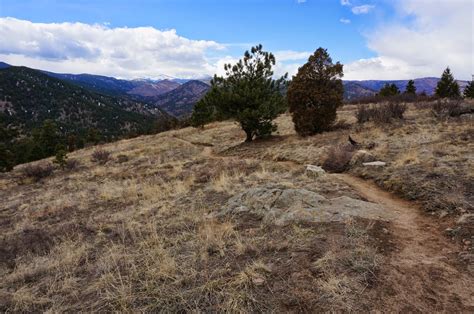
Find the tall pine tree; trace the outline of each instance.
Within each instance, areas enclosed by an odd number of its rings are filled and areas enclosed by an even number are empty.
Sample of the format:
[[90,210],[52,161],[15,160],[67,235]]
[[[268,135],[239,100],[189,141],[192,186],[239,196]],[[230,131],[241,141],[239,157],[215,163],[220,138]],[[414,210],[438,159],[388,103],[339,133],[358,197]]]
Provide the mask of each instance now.
[[449,67],[447,67],[443,73],[440,80],[437,85],[435,93],[437,97],[444,98],[459,98],[460,96],[460,89],[458,84],[455,80],[453,76]]
[[206,124],[215,117],[236,119],[246,134],[246,141],[251,141],[255,138],[270,135],[276,128],[272,121],[285,110],[285,99],[281,92],[286,84],[286,75],[276,80],[273,79],[273,73],[272,69],[275,64],[275,58],[273,54],[263,50],[262,45],[258,45],[245,52],[244,57],[235,64],[225,64],[224,69],[226,74],[222,77],[215,75],[211,83],[211,89],[195,108],[191,120],[193,125],[198,126]]
[[310,135],[330,129],[336,118],[336,112],[338,107],[342,105],[343,97],[343,85],[341,79],[343,75],[343,65],[338,62],[334,64],[329,54],[326,49],[319,48],[309,58],[307,63],[300,67],[297,74],[293,78],[288,88],[287,98],[290,110],[297,133],[304,136]]
[[410,95],[416,95],[416,88],[414,80],[409,80],[408,82],[404,93]]

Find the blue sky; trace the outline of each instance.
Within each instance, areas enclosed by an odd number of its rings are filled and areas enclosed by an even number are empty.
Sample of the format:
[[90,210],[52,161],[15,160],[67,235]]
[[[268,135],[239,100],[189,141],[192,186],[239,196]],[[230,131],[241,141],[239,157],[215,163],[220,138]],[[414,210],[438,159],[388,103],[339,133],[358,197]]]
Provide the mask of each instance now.
[[[0,36],[6,39],[0,43],[0,60],[57,71],[77,73],[83,71],[123,77],[151,77],[163,74],[174,76],[191,77],[218,72],[224,61],[233,61],[252,45],[262,43],[265,49],[272,51],[280,58],[277,71],[294,73],[312,51],[321,46],[327,48],[335,61],[340,61],[346,65],[346,77],[353,79],[401,78],[438,75],[448,64],[465,79],[472,70],[472,41],[472,0],[266,0],[157,0],[119,1],[0,0]],[[452,25],[452,30],[437,20],[444,7],[451,9],[445,17]],[[455,27],[468,27],[467,42],[454,35]],[[438,46],[443,36],[455,37],[450,39],[449,46]],[[449,49],[450,58],[435,60],[447,52],[443,49]],[[420,60],[421,50],[428,56]],[[393,41],[386,40],[389,33]],[[430,45],[434,46],[435,52],[430,50]],[[147,69],[142,63],[150,64]],[[149,43],[141,45],[140,40]]]

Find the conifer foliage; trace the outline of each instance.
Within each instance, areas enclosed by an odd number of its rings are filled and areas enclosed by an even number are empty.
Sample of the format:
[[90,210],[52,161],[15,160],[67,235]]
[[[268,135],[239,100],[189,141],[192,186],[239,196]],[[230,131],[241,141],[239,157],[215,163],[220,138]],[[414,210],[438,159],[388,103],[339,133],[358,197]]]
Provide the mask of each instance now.
[[383,97],[390,97],[395,96],[400,94],[400,91],[398,87],[393,83],[392,84],[386,83],[381,89],[378,94]]
[[409,80],[408,82],[404,93],[410,95],[416,95],[416,88],[414,80]]
[[465,98],[469,98],[474,99],[474,81],[470,81],[464,90],[464,96]]
[[294,76],[288,88],[287,98],[290,110],[297,133],[304,136],[310,135],[330,129],[336,118],[336,112],[338,107],[342,105],[343,97],[343,85],[341,79],[343,75],[343,65],[338,62],[334,64],[327,50],[323,48],[318,48],[309,58],[307,63],[300,67],[296,76]]
[[282,92],[286,84],[286,75],[274,81],[272,68],[275,64],[275,58],[272,53],[264,51],[262,45],[258,45],[245,52],[244,57],[235,64],[228,64],[224,65],[225,76],[221,77],[215,75],[211,83],[211,91],[195,106],[191,120],[192,126],[201,126],[215,119],[235,119],[246,133],[246,141],[251,141],[255,138],[270,135],[276,128],[272,121],[285,110],[285,99]]
[[444,98],[459,98],[460,96],[460,89],[458,84],[455,80],[451,72],[449,67],[447,67],[443,73],[440,80],[437,85],[436,90],[435,92],[437,97]]

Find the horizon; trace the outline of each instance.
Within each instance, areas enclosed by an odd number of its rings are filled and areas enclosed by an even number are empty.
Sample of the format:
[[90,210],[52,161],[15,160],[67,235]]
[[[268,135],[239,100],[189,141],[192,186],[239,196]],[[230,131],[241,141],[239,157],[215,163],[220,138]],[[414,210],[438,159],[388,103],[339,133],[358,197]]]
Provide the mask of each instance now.
[[[161,81],[186,80],[190,81],[195,80],[203,80],[210,79],[213,77],[208,75],[200,77],[192,78],[186,78],[174,77],[163,75],[164,78],[139,77],[135,78],[126,78],[111,76],[104,75],[84,72],[82,73],[77,73],[53,72],[42,69],[32,68],[22,65],[13,65],[0,60],[0,62],[13,67],[25,67],[42,72],[47,72],[56,74],[67,75],[83,75],[100,76],[112,78],[119,80],[138,81],[142,80],[145,81]],[[351,80],[342,78],[342,81],[347,82],[361,82],[365,81],[384,82],[384,81],[388,82],[405,81],[411,80],[436,79],[440,80],[440,77],[432,76],[426,76],[424,77],[419,77],[408,79],[390,79],[380,80],[376,79],[358,80],[357,79]],[[463,80],[454,78],[458,81],[462,81],[465,82],[470,80]]]
[[[59,73],[104,75],[124,79],[153,79],[161,75],[187,79],[196,79],[223,73],[223,63],[236,62],[251,46],[262,43],[265,50],[273,52],[277,60],[275,75],[281,75],[288,71],[290,78],[319,46],[327,48],[334,62],[339,61],[344,65],[344,80],[402,80],[418,78],[438,77],[448,65],[458,80],[471,80],[474,63],[472,21],[474,6],[470,0],[441,1],[411,0],[390,1],[384,0],[277,0],[270,6],[262,0],[229,1],[223,4],[208,0],[197,3],[184,0],[172,1],[137,1],[131,4],[124,1],[97,1],[85,0],[78,3],[57,0],[23,1],[1,0],[0,5],[0,34],[4,39],[0,44],[0,60],[14,66],[23,66]],[[462,33],[458,29],[470,29],[472,34]]]

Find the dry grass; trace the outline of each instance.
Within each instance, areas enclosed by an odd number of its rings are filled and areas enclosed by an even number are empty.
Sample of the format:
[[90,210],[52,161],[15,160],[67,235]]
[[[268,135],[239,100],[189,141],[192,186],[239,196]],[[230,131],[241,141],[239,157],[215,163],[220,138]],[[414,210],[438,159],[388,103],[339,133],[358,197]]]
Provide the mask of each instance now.
[[[250,216],[217,220],[210,218],[233,195],[253,186],[271,183],[312,190],[328,197],[348,196],[357,198],[356,193],[336,180],[313,180],[304,175],[304,164],[321,164],[334,143],[344,144],[348,134],[361,141],[373,141],[377,143],[372,153],[390,164],[383,170],[352,169],[355,173],[375,179],[382,185],[426,202],[427,207],[449,203],[456,209],[469,203],[468,182],[472,182],[472,122],[461,120],[441,122],[431,117],[428,109],[409,109],[404,124],[382,127],[369,124],[357,127],[354,116],[355,107],[347,106],[340,113],[340,118],[351,123],[351,127],[301,139],[294,132],[288,115],[278,118],[279,135],[271,139],[243,145],[244,135],[233,122],[213,123],[201,131],[189,128],[107,144],[100,148],[111,153],[106,164],[91,161],[95,148],[88,148],[68,154],[81,164],[75,171],[57,172],[38,183],[22,180],[23,165],[0,177],[0,232],[0,311],[48,312],[104,311],[145,312],[210,312],[365,311],[379,301],[371,291],[377,288],[377,278],[385,257],[377,251],[380,226],[369,221],[354,221],[345,223],[269,226]],[[423,187],[425,194],[410,185],[408,178]]]

